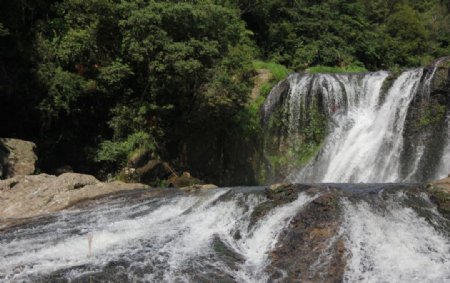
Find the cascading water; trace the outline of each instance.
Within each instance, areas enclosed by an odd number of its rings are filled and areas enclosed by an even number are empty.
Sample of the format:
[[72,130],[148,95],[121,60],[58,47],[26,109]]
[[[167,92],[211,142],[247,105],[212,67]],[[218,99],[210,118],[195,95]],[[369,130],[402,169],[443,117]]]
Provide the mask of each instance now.
[[5,230],[0,235],[0,282],[294,282],[447,282],[450,278],[450,222],[440,215],[422,192],[411,187],[398,188],[394,186],[378,185],[362,187],[342,185],[339,189],[325,184],[321,189],[306,186],[296,189],[291,193],[272,196],[261,188],[220,189],[196,194],[169,193],[163,197],[154,198],[137,195],[127,195],[103,204],[62,212]]
[[[295,148],[295,144],[302,141],[312,131],[308,127],[315,129],[318,119],[310,116],[319,111],[327,121],[327,135],[321,143],[319,151],[310,163],[288,173],[286,180],[290,182],[341,182],[416,182],[425,181],[436,176],[443,177],[448,174],[445,157],[438,167],[440,160],[431,161],[430,150],[436,155],[442,154],[445,148],[450,148],[450,140],[446,129],[448,121],[440,124],[439,130],[443,135],[435,136],[436,128],[432,130],[424,128],[431,119],[427,116],[438,115],[434,109],[428,111],[433,114],[423,114],[424,118],[416,118],[418,110],[411,106],[415,100],[428,101],[440,60],[430,69],[417,69],[406,71],[392,82],[392,78],[388,72],[381,72],[361,74],[292,74],[286,81],[290,84],[284,92],[279,90],[280,85],[276,86],[269,95],[263,107],[263,120],[268,127],[269,121],[276,111],[280,109],[284,112],[283,126],[286,130],[283,138],[284,148]],[[407,151],[404,147],[406,127],[416,136],[408,141],[410,146]],[[428,141],[434,138],[446,141],[438,145]],[[411,122],[412,118],[418,119],[415,124]],[[429,168],[431,164],[437,168]]]
[[[310,185],[279,185],[268,188],[225,188],[190,192],[174,189],[153,189],[122,193],[80,205],[76,208],[33,219],[0,230],[0,282],[421,282],[450,282],[450,218],[436,198],[435,188],[411,184],[324,184]],[[293,172],[287,179],[296,182],[374,182],[421,181],[429,176],[445,177],[450,169],[450,115],[445,104],[430,93],[435,87],[439,61],[433,68],[408,70],[394,80],[388,72],[338,75],[324,74],[294,74],[273,89],[263,106],[263,121],[274,128],[283,127],[275,143],[291,154],[303,151],[297,147],[293,152],[289,146],[308,145],[307,153],[313,152],[319,144],[320,148],[310,163]],[[283,109],[280,121],[272,121],[278,109]],[[321,141],[323,125],[327,126],[327,136]]]
[[[439,165],[439,169],[436,175],[435,174],[435,179],[439,179],[449,174],[450,170],[450,141],[447,140],[446,145]],[[450,140],[450,116],[447,116],[447,136],[449,140]]]
[[354,203],[344,200],[344,221],[342,229],[345,236],[349,257],[343,282],[447,282],[450,278],[450,241],[446,235],[435,230],[424,218],[418,217],[417,213],[411,208],[402,206],[397,203],[388,204],[386,208],[374,207],[366,202]]
[[264,196],[250,194],[245,196],[239,193],[227,198],[229,190],[225,189],[196,196],[176,196],[169,198],[153,199],[129,206],[128,202],[110,203],[90,211],[77,211],[62,213],[42,223],[0,236],[0,281],[31,281],[75,280],[99,273],[114,272],[114,281],[185,282],[213,281],[225,278],[233,278],[241,282],[257,282],[266,281],[265,268],[269,263],[268,252],[275,247],[278,235],[300,209],[315,198],[302,194],[293,202],[277,207],[258,219],[253,219],[256,207],[267,200]]

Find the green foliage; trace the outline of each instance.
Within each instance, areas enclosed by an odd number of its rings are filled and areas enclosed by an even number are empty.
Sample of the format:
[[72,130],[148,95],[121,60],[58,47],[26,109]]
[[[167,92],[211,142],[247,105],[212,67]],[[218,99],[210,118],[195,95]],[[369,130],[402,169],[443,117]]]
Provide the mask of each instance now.
[[[192,128],[205,131],[229,126],[238,112],[245,108],[251,87],[251,62],[255,52],[238,10],[229,6],[216,5],[211,1],[179,2],[163,1],[89,1],[65,0],[52,5],[54,16],[47,22],[40,23],[37,35],[36,46],[38,62],[38,77],[47,94],[39,106],[48,132],[58,135],[61,141],[67,142],[75,137],[85,140],[80,146],[84,148],[87,139],[90,144],[106,139],[112,141],[102,143],[96,160],[110,160],[117,158],[119,163],[123,161],[125,152],[132,149],[128,139],[136,133],[148,133],[160,146],[161,153],[177,156],[178,145],[193,134]],[[61,127],[74,129],[59,133]],[[86,127],[88,120],[92,124]]]
[[432,58],[444,56],[450,53],[450,23],[448,6],[438,0],[373,1],[361,0],[342,1],[336,0],[313,1],[307,0],[292,1],[272,0],[264,0],[251,3],[238,1],[244,14],[244,18],[254,33],[255,38],[264,56],[296,70],[303,70],[316,65],[337,67],[360,66],[373,70],[398,66],[417,66],[428,62]]
[[277,179],[285,177],[294,168],[305,166],[319,153],[327,134],[328,128],[328,121],[326,115],[321,111],[317,105],[317,101],[312,101],[306,113],[303,121],[298,129],[289,129],[287,121],[290,114],[281,108],[272,113],[266,129],[266,139],[265,149],[266,157],[270,165],[272,173]]
[[340,67],[339,67],[319,66],[321,65],[317,66],[314,66],[307,69],[305,71],[309,73],[358,73],[367,72],[367,70],[365,67],[350,65],[352,66]]
[[41,109],[54,116],[57,117],[62,110],[67,114],[77,111],[82,111],[76,107],[76,102],[79,97],[84,91],[87,86],[86,82],[83,78],[76,74],[62,70],[62,68],[58,67],[52,72],[52,79],[47,81],[48,83],[48,96],[41,104]]
[[260,111],[261,107],[265,100],[265,96],[258,96],[256,100],[251,102],[247,104],[245,108],[238,112],[234,118],[234,123],[240,128],[242,136],[253,137],[261,137],[262,131],[260,119]]
[[269,94],[274,85],[280,81],[285,79],[292,71],[280,64],[273,62],[266,62],[259,60],[254,60],[253,63],[253,67],[256,71],[257,70],[265,69],[270,71],[271,76],[270,80],[262,84],[260,91],[260,96],[265,97]]
[[128,159],[128,157],[137,151],[147,151],[154,152],[156,149],[156,145],[152,137],[148,133],[142,132],[137,132],[130,135],[124,140],[116,141],[112,141],[108,140],[101,143],[98,151],[96,157],[97,162],[105,161],[110,162],[117,163],[121,165],[124,165]]
[[[426,64],[438,57],[450,54],[450,17],[448,1],[432,0],[411,1],[353,0],[290,1],[278,0],[244,1],[238,0],[167,1],[159,0],[96,0],[25,0],[21,1],[3,1],[0,5],[0,54],[0,78],[0,114],[3,124],[0,134],[17,136],[37,141],[43,153],[42,163],[54,168],[70,162],[75,169],[90,172],[99,170],[94,160],[122,163],[128,153],[136,149],[133,139],[137,133],[149,135],[158,155],[187,169],[200,161],[187,161],[186,152],[192,150],[192,141],[202,144],[202,138],[206,132],[213,146],[201,149],[206,161],[223,166],[216,170],[226,172],[234,161],[225,142],[247,142],[256,148],[262,134],[259,112],[263,100],[274,84],[283,79],[293,70],[314,72],[360,72],[382,68],[393,70]],[[299,144],[291,145],[295,152],[286,152],[287,158],[274,163],[298,162],[302,164],[311,158],[320,146],[326,130],[325,120],[319,109],[310,114],[299,137]],[[249,100],[255,69],[269,69],[273,79],[261,86],[261,94],[255,102]],[[424,126],[434,123],[443,110],[437,106],[424,114],[419,124]],[[270,121],[271,126],[282,128],[285,117],[281,114]]]
[[436,102],[427,105],[420,117],[419,122],[418,120],[418,125],[420,128],[424,128],[428,126],[437,124],[445,119],[446,107],[445,105],[442,105]]
[[303,133],[305,137],[305,142],[309,144],[313,144],[318,145],[325,139],[327,132],[327,124],[328,126],[327,118],[323,112],[319,110],[317,106],[313,105],[314,106],[309,108],[308,118],[304,126]]
[[268,69],[272,75],[272,80],[277,81],[277,82],[282,80],[286,78],[292,71],[280,64],[273,62],[266,62],[259,60],[255,60],[254,62],[253,60],[253,65],[254,69]]
[[[233,115],[237,113],[245,107],[252,86],[250,78],[252,69],[251,62],[251,50],[243,46],[238,46],[229,50],[229,55],[225,57],[212,72],[213,76],[209,82],[202,86],[201,90],[196,97],[200,104],[199,110],[204,112],[202,117],[193,117],[203,121],[201,123],[208,123],[213,122],[215,128],[220,125],[219,121],[225,117],[228,117],[232,119]],[[209,119],[220,119],[212,121]]]
[[322,146],[322,143],[317,144],[315,143],[304,143],[300,142],[293,145],[280,154],[268,155],[267,158],[273,170],[277,172],[288,172],[291,168],[295,168],[300,166],[306,166],[319,152]]

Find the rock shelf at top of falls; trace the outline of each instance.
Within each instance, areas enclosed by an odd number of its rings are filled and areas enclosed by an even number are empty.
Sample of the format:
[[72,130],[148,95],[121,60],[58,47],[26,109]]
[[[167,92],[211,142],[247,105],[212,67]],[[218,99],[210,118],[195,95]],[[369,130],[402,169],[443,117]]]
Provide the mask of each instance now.
[[0,227],[15,223],[21,219],[45,215],[45,214],[62,210],[82,201],[96,198],[117,192],[148,188],[148,186],[141,184],[129,184],[121,182],[102,183],[92,176],[88,175],[73,173],[67,173],[57,176],[44,174],[36,175],[20,175],[4,180],[0,180]]
[[[162,190],[153,188],[152,189],[147,185],[139,183],[126,183],[118,181],[110,182],[101,182],[94,177],[90,175],[74,173],[65,173],[58,176],[44,174],[36,175],[20,175],[4,180],[0,180],[0,228],[24,221],[33,217],[41,216],[68,208],[82,202],[100,198],[119,193],[145,189],[148,195],[159,195]],[[200,189],[206,189],[215,188],[216,186],[209,184],[204,185],[195,185],[180,189],[186,191],[194,191]]]
[[244,282],[445,282],[450,280],[450,222],[440,205],[447,203],[450,179],[446,179],[425,186],[416,184],[282,184],[269,187],[242,187],[199,190],[161,189],[130,190],[78,203],[70,209],[48,214],[17,225],[4,228],[0,233],[0,282]]

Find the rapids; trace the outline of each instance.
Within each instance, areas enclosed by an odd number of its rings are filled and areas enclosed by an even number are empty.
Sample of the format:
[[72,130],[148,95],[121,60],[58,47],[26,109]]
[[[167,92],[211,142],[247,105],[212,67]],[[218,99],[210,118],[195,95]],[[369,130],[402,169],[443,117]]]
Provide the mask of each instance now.
[[[324,282],[335,276],[325,270],[307,270],[301,274],[277,265],[277,250],[286,245],[288,236],[299,241],[298,245],[307,245],[311,251],[320,251],[320,261],[327,261],[329,249],[314,242],[314,230],[298,230],[298,223],[307,219],[306,227],[334,226],[320,215],[313,215],[309,212],[312,207],[322,207],[321,196],[332,197],[337,209],[331,212],[341,224],[327,237],[344,242],[345,252],[341,256],[344,264],[337,266],[342,272],[342,282],[445,282],[450,280],[450,238],[448,221],[438,214],[435,208],[423,193],[414,191],[414,186],[378,185],[349,185],[327,184],[314,189],[308,185],[295,189],[291,196],[274,197],[262,188],[224,188],[193,194],[186,194],[173,190],[158,198],[141,196],[137,193],[120,196],[104,202],[64,211],[4,230],[0,235],[0,281],[5,282],[196,282],[289,282],[306,272],[319,273]],[[282,255],[293,265],[317,266],[318,258],[299,253],[300,249]]]

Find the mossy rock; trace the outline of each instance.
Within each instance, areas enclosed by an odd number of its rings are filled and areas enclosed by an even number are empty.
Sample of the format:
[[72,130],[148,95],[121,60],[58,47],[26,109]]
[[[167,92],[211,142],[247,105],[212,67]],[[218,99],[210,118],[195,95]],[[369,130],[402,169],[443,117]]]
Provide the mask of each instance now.
[[191,176],[188,172],[184,172],[181,176],[177,176],[173,175],[167,180],[168,185],[172,187],[180,188],[189,187],[196,185],[201,185],[205,183],[199,179],[196,178]]
[[429,192],[431,200],[435,203],[436,203],[438,209],[442,214],[448,218],[450,218],[450,178],[445,179],[433,182],[427,185],[427,191]]

